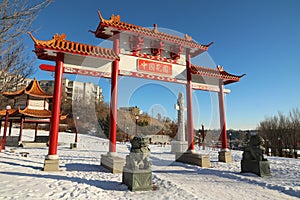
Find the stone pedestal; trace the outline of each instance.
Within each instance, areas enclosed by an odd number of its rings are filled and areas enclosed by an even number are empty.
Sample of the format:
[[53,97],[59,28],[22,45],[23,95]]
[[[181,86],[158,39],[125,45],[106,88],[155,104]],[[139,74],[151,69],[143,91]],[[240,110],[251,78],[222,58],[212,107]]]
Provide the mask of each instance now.
[[253,173],[259,176],[271,176],[270,167],[269,162],[267,161],[247,160],[242,160],[241,163],[241,173],[246,173],[248,172]]
[[48,159],[46,158],[44,162],[44,166],[43,170],[46,171],[59,171],[59,159]]
[[186,141],[172,141],[171,144],[171,152],[175,153],[178,152],[182,152],[182,153],[187,151],[188,149],[188,142]]
[[122,183],[126,184],[131,191],[145,191],[152,190],[152,171],[150,170],[132,170],[125,167],[124,168],[123,170]]
[[232,162],[232,156],[230,151],[220,151],[218,157],[219,162],[223,162],[227,163]]
[[203,155],[195,153],[190,152],[186,152],[184,153],[176,153],[175,160],[176,162],[180,162],[195,165],[197,165],[204,168],[209,168],[210,166],[210,156],[208,155]]
[[112,173],[122,173],[124,165],[125,165],[125,159],[116,156],[108,155],[101,155],[101,166],[102,166],[107,169]]

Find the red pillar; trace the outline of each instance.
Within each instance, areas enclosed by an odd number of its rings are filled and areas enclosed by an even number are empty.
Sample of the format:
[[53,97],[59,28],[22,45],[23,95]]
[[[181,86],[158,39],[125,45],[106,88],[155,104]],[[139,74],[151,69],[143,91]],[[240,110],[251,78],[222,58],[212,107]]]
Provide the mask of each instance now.
[[22,133],[23,131],[24,119],[22,115],[20,125],[19,138],[19,142],[23,141],[22,140]]
[[9,112],[7,108],[6,112],[5,121],[4,127],[3,140],[2,148],[4,151],[6,144],[6,139],[8,124]]
[[219,101],[220,119],[220,126],[222,142],[222,149],[224,150],[228,149],[227,139],[226,126],[225,108],[224,97],[224,86],[223,81],[221,78],[219,81],[219,90],[220,90],[218,94],[219,96]]
[[38,127],[38,123],[36,123],[35,128],[35,132],[34,141],[36,142],[37,135]]
[[50,133],[49,146],[48,157],[52,155],[52,156],[57,155],[58,135],[59,128],[60,114],[60,108],[62,92],[62,84],[63,70],[64,54],[62,53],[57,53],[56,63],[55,74],[54,90],[53,95],[53,100],[52,113],[51,124]]
[[[119,62],[120,61],[116,60],[112,63],[111,78],[111,95],[110,114],[110,139],[109,152],[116,152],[116,141],[117,123],[117,119],[118,91],[118,80],[119,66]],[[117,55],[120,53],[119,44],[119,33],[115,32],[113,37],[113,49]]]
[[11,119],[9,126],[9,136],[11,136],[12,130],[13,121]]
[[186,55],[186,63],[187,81],[186,87],[187,109],[187,132],[188,146],[188,150],[193,151],[194,149],[194,127],[193,120],[192,101],[192,82],[191,67],[190,58],[190,54],[189,50],[187,50]]

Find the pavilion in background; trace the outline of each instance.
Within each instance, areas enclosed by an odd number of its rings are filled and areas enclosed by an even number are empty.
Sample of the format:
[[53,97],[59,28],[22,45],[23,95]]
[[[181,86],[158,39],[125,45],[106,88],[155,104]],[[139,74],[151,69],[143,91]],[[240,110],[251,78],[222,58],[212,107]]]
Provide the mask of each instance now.
[[[6,139],[10,140],[20,145],[22,142],[22,132],[24,123],[35,123],[35,136],[34,140],[36,141],[38,124],[49,124],[51,119],[52,115],[49,104],[53,96],[46,93],[41,87],[35,77],[28,85],[21,89],[16,91],[4,92],[1,94],[8,99],[8,104],[4,110],[0,110],[0,128],[1,130],[2,121],[4,121],[4,129],[2,138],[0,139],[1,145],[1,149],[5,149]],[[11,136],[11,131],[13,123],[17,123],[21,125],[20,126],[19,137],[15,138]],[[8,138],[7,135],[7,129],[9,129]],[[65,119],[65,116],[62,116],[61,119]]]

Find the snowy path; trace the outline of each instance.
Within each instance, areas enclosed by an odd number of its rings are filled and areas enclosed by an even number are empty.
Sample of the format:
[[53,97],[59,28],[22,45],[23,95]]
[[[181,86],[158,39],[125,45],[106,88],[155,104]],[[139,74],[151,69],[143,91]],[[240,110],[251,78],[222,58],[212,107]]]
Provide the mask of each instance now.
[[[282,182],[282,179],[273,176],[261,178],[249,173],[245,174],[240,174],[240,165],[239,161],[241,158],[241,152],[239,152],[234,156],[235,162],[229,164],[216,162],[217,160],[217,152],[209,152],[207,151],[203,153],[209,153],[211,157],[211,168],[207,169],[196,166],[173,162],[174,158],[170,153],[160,154],[152,153],[152,159],[154,164],[153,169],[154,174],[161,179],[168,180],[168,179],[179,188],[184,188],[185,192],[191,194],[194,199],[299,199],[300,195],[300,180],[294,177],[300,177],[299,171],[297,167],[300,167],[300,160],[296,160],[299,165],[294,165],[290,163],[290,169],[293,168],[290,172],[291,177],[286,177],[284,178],[286,182]],[[283,169],[281,169],[279,174],[274,175],[279,176],[287,172]],[[295,160],[287,159],[294,163]],[[294,187],[298,188],[297,192],[294,188]],[[170,149],[166,149],[167,152]]]
[[[211,168],[205,169],[195,166],[174,162],[175,155],[170,153],[170,146],[163,147],[155,146],[151,146],[151,159],[153,163],[153,184],[158,187],[156,191],[133,192],[129,191],[125,185],[121,184],[122,178],[122,174],[112,174],[100,166],[100,154],[106,154],[108,147],[107,140],[101,139],[86,135],[79,135],[79,142],[78,149],[74,150],[69,149],[69,143],[74,140],[74,134],[61,133],[58,140],[63,144],[58,150],[62,172],[46,172],[42,171],[44,159],[48,152],[47,148],[26,149],[18,148],[15,153],[10,153],[9,148],[4,152],[0,153],[0,178],[1,182],[0,193],[0,199],[151,199],[159,200],[163,199],[300,199],[300,160],[283,158],[268,158],[271,164],[272,176],[263,178],[250,174],[240,174],[240,166],[241,152],[232,151],[234,162],[228,164],[217,162],[217,151],[205,151],[211,155]],[[118,144],[118,152],[120,156],[124,157],[129,153],[128,148],[128,144]],[[21,157],[19,152],[24,151],[30,152],[28,157]],[[25,130],[24,133],[29,139],[32,131]]]

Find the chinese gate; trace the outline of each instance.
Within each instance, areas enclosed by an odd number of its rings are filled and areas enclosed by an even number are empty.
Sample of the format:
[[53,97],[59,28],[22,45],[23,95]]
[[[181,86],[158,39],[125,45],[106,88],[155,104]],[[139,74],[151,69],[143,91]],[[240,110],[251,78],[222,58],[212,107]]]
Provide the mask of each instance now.
[[[190,57],[194,57],[206,51],[212,43],[205,45],[199,44],[192,40],[190,36],[181,37],[159,32],[156,25],[151,29],[141,27],[121,21],[119,16],[112,15],[109,20],[104,19],[98,11],[100,22],[96,30],[91,32],[98,38],[109,40],[113,42],[113,49],[109,49],[70,41],[66,40],[66,35],[55,35],[53,39],[48,41],[38,40],[29,33],[34,42],[35,52],[39,59],[48,60],[56,62],[56,66],[46,65],[41,65],[40,68],[44,70],[55,71],[55,79],[53,105],[50,135],[49,151],[45,161],[45,165],[56,163],[58,166],[57,144],[59,119],[60,113],[60,105],[62,89],[62,77],[63,73],[79,74],[84,75],[111,78],[110,126],[110,142],[108,155],[101,158],[103,159],[109,157],[111,163],[117,162],[116,151],[116,144],[118,92],[118,76],[121,75],[177,83],[186,85],[187,111],[187,125],[188,151],[194,152],[194,131],[192,109],[192,89],[218,92],[219,96],[220,120],[220,124],[222,143],[222,153],[226,152],[227,147],[226,124],[224,101],[224,93],[229,93],[229,90],[224,88],[225,85],[239,81],[242,76],[233,75],[228,73],[220,66],[215,69],[193,65]],[[219,160],[226,162],[226,156],[219,156]],[[112,166],[105,166],[113,170],[114,164],[109,164]]]

